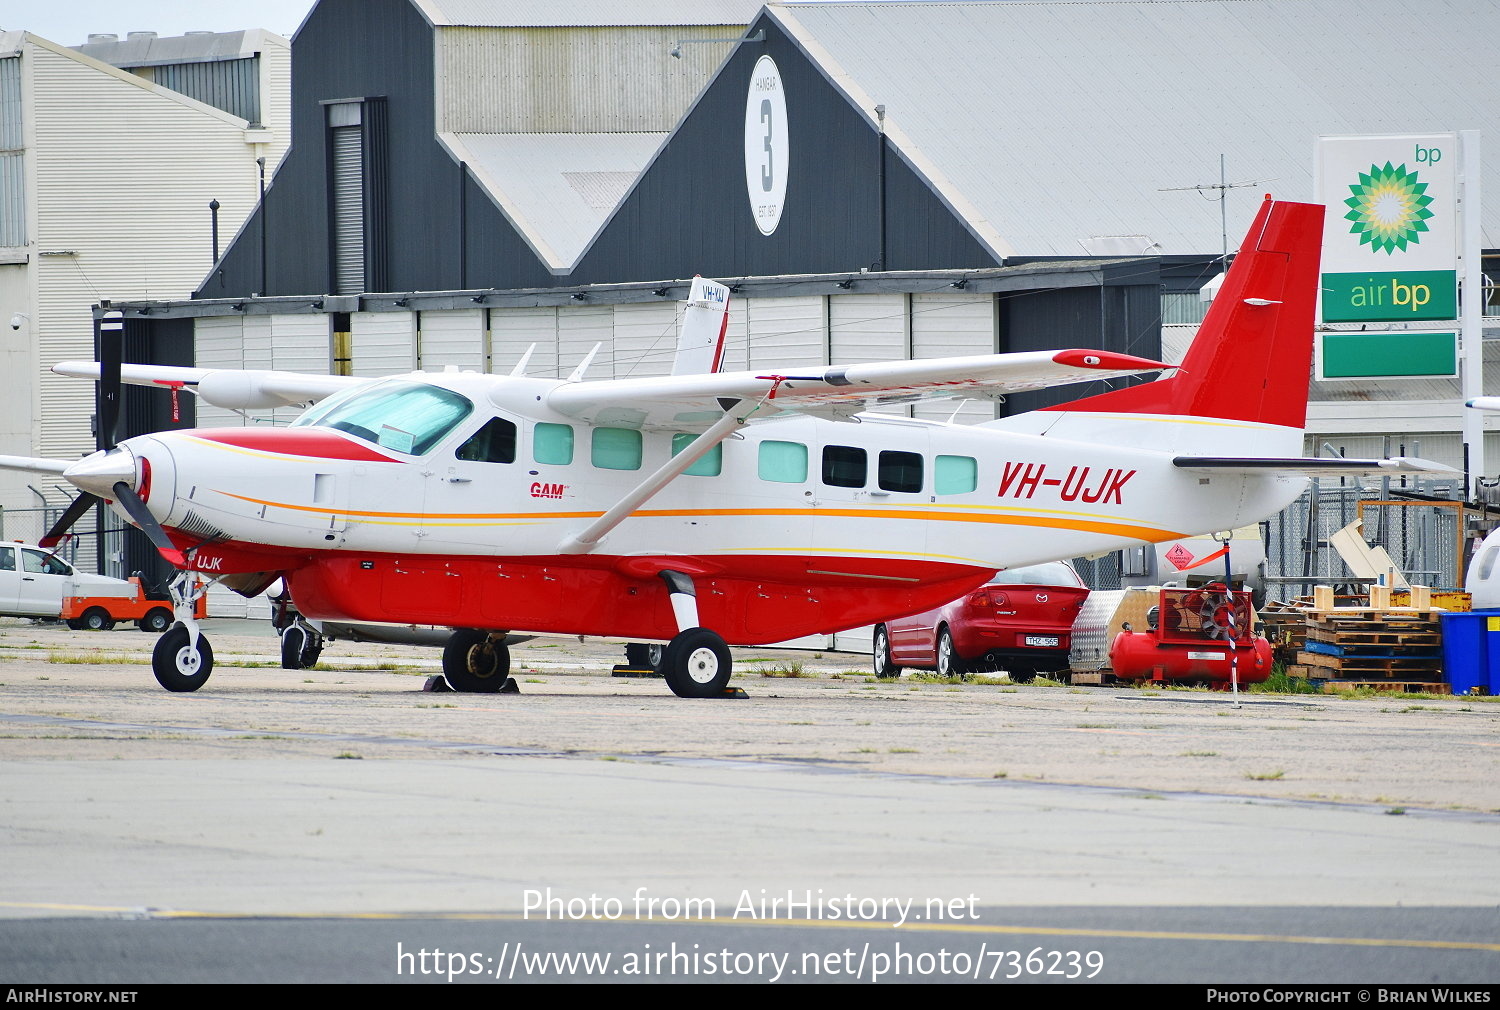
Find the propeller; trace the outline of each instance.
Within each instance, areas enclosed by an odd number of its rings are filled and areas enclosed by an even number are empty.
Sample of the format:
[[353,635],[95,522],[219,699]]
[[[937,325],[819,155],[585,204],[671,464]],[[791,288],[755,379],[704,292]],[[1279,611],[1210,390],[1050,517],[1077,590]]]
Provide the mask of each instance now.
[[[121,369],[123,350],[123,320],[117,313],[96,321],[98,355],[100,364],[100,377],[96,392],[95,432],[97,449],[107,451],[115,448],[120,412],[122,388]],[[42,547],[50,550],[58,545],[77,521],[104,498],[83,489],[38,543]],[[144,512],[144,505],[132,490],[131,495]],[[158,525],[155,529],[165,538]]]

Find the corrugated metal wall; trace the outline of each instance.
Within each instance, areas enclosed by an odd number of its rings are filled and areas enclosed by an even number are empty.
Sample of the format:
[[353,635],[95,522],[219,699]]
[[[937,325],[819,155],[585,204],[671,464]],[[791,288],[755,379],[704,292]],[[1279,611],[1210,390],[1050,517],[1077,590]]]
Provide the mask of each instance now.
[[681,38],[737,38],[743,29],[734,27],[615,27],[457,28],[436,29],[439,130],[466,133],[526,133],[669,132],[725,55],[723,46],[684,45],[680,59],[668,57],[673,44]]
[[38,354],[38,453],[51,457],[76,457],[94,448],[88,421],[94,409],[92,384],[51,374],[48,368],[57,361],[90,357],[92,349],[91,305],[101,299],[185,299],[211,266],[209,200],[219,200],[221,228],[231,232],[252,208],[257,194],[254,157],[237,122],[128,83],[39,44],[27,44],[24,57],[29,63],[34,168],[36,220],[33,225],[37,306],[34,322]]
[[261,123],[260,68],[259,56],[241,59],[164,65],[154,67],[154,80],[158,84],[225,111],[253,123]]
[[24,183],[23,114],[21,71],[21,56],[0,58],[0,247],[24,246],[27,242],[26,200]]
[[480,309],[421,312],[418,318],[418,367],[427,371],[439,371],[450,364],[463,370],[485,371],[488,351],[486,328],[486,310]]

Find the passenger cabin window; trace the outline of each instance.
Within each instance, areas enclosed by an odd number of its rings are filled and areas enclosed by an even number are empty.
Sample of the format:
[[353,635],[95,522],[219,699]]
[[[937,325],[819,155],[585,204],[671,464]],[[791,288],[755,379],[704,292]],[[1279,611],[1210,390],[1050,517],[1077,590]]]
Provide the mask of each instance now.
[[492,419],[461,445],[455,454],[458,459],[471,461],[497,463],[510,463],[515,462],[517,429],[515,424],[503,418],[497,417]]
[[377,384],[346,398],[341,398],[322,409],[315,409],[298,418],[292,426],[318,426],[332,428],[395,451],[413,455],[423,455],[473,412],[473,403],[462,395],[440,387],[404,381],[389,381]]
[[965,456],[939,455],[935,459],[934,480],[934,493],[941,495],[970,493],[977,489],[977,462],[975,458]]
[[[688,475],[717,476],[722,472],[722,443],[716,445],[701,458],[693,463],[684,473]],[[680,453],[698,437],[688,433],[676,433],[672,435],[671,452],[674,457]]]
[[758,475],[762,480],[789,483],[801,483],[806,481],[808,472],[808,454],[806,445],[786,441],[768,440],[760,443],[758,455]]
[[607,469],[624,470],[638,470],[642,463],[642,436],[640,430],[623,428],[599,427],[593,429],[591,447],[591,460],[594,466]]
[[822,483],[832,486],[855,488],[861,488],[865,486],[867,474],[867,461],[865,449],[852,447],[831,445],[823,447],[822,456]]
[[916,493],[921,492],[923,485],[923,457],[918,453],[903,451],[881,451],[878,458],[878,484],[881,489],[889,491]]
[[533,433],[533,458],[535,462],[543,464],[566,465],[573,461],[574,449],[574,431],[572,425],[543,422],[539,422],[535,426]]

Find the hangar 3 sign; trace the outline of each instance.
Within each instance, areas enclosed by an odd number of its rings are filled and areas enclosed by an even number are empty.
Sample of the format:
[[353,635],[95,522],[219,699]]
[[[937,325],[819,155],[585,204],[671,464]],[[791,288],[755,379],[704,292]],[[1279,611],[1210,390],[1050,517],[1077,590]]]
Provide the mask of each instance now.
[[763,235],[771,235],[778,226],[785,200],[789,155],[785,93],[777,65],[769,56],[761,56],[754,66],[748,89],[744,128],[745,174],[750,207],[757,226]]
[[1326,322],[1453,320],[1457,317],[1457,210],[1455,172],[1459,148],[1456,134],[1321,138],[1318,145],[1318,177],[1320,200],[1327,205],[1323,247],[1322,318]]

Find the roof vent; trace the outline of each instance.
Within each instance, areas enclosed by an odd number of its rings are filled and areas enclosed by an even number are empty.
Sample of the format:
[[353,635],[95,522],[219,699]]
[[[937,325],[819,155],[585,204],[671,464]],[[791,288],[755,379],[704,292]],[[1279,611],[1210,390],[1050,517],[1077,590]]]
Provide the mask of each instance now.
[[157,38],[157,32],[153,31],[130,31],[127,36],[128,41],[149,41]]
[[105,43],[118,42],[118,35],[111,33],[92,33],[88,35],[88,44]]
[[186,36],[199,36],[216,34],[216,32],[209,30],[192,30],[184,32]]

